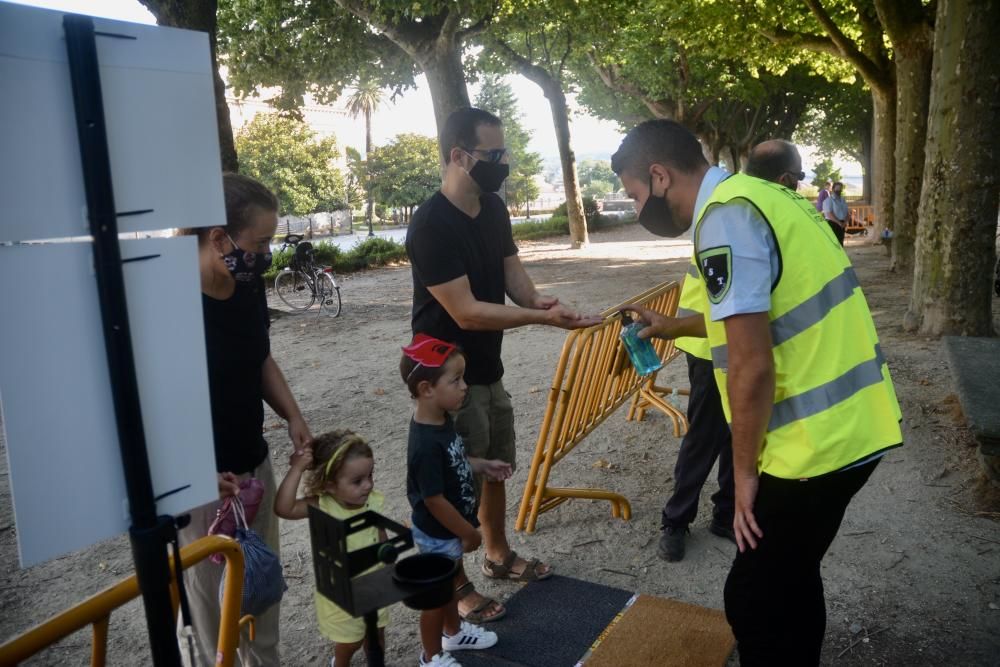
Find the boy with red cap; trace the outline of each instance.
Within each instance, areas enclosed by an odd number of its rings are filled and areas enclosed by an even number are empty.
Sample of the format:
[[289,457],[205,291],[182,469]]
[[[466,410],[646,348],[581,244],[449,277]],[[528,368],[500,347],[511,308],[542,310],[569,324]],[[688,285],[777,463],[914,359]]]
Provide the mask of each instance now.
[[[412,533],[414,542],[422,553],[436,553],[457,560],[461,569],[462,554],[476,550],[482,541],[477,514],[478,507],[473,476],[474,472],[500,482],[512,474],[511,465],[502,461],[468,457],[461,437],[456,433],[450,413],[459,410],[468,391],[464,380],[465,356],[456,346],[424,334],[416,334],[410,346],[404,347],[400,367],[400,374],[415,401],[415,409],[410,424],[407,458],[407,493],[412,509]],[[439,667],[461,667],[449,651],[490,648],[498,641],[496,634],[460,619],[456,596],[445,607],[421,612],[420,629],[423,650],[418,664]]]

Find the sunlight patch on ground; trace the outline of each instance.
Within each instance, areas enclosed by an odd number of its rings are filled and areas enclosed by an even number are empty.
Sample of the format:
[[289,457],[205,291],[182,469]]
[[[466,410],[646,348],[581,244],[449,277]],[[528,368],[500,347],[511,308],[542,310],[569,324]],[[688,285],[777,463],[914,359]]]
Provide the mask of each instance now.
[[522,256],[530,256],[532,260],[547,259],[593,259],[642,261],[684,259],[690,258],[693,246],[690,240],[657,239],[651,236],[648,241],[604,241],[591,244],[584,248],[573,250],[569,249],[565,243],[541,242],[526,245],[521,250]]

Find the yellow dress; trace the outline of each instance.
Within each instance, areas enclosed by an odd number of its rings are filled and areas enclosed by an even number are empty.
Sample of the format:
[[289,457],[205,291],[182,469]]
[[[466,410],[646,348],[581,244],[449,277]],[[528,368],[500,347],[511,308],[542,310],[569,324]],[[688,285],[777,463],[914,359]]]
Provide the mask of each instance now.
[[[355,618],[316,590],[314,596],[318,626],[325,637],[336,643],[353,643],[363,641],[365,634],[364,618]],[[345,520],[368,510],[381,512],[384,502],[384,495],[373,490],[370,494],[366,503],[361,509],[346,509],[331,496],[327,494],[319,496],[319,509],[339,520]],[[347,536],[348,551],[354,551],[379,542],[378,531],[374,526]],[[378,611],[378,628],[384,628],[388,623],[388,609],[384,608]],[[380,563],[365,571],[365,574],[383,566]]]

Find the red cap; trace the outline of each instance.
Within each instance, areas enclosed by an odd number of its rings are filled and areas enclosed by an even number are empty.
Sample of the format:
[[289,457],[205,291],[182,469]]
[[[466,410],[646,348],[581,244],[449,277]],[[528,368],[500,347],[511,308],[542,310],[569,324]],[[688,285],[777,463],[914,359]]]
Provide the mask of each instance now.
[[422,333],[417,333],[410,345],[402,348],[403,353],[410,359],[418,364],[426,367],[435,368],[442,366],[452,352],[456,349],[456,345],[448,343]]

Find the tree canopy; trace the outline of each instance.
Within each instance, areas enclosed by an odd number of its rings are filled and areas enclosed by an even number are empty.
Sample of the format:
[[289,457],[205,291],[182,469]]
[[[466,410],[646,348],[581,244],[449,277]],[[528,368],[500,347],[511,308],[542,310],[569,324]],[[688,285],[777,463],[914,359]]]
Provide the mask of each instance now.
[[418,134],[400,134],[387,144],[373,149],[368,161],[368,165],[372,186],[372,193],[378,202],[388,207],[409,207],[418,205],[431,196],[440,186],[440,172],[438,166],[438,151],[436,139]]
[[528,150],[528,143],[532,134],[522,126],[522,116],[511,86],[496,75],[487,75],[483,80],[474,105],[497,115],[503,123],[505,145],[510,152],[511,173],[505,182],[505,189],[508,205],[518,211],[539,196],[539,190],[534,178],[542,171],[542,160],[539,154]]
[[338,210],[346,207],[347,193],[343,176],[333,163],[338,151],[334,137],[318,138],[304,122],[274,114],[260,114],[236,133],[235,143],[240,159],[240,172],[259,180],[276,193],[282,214],[301,216],[316,212]]

